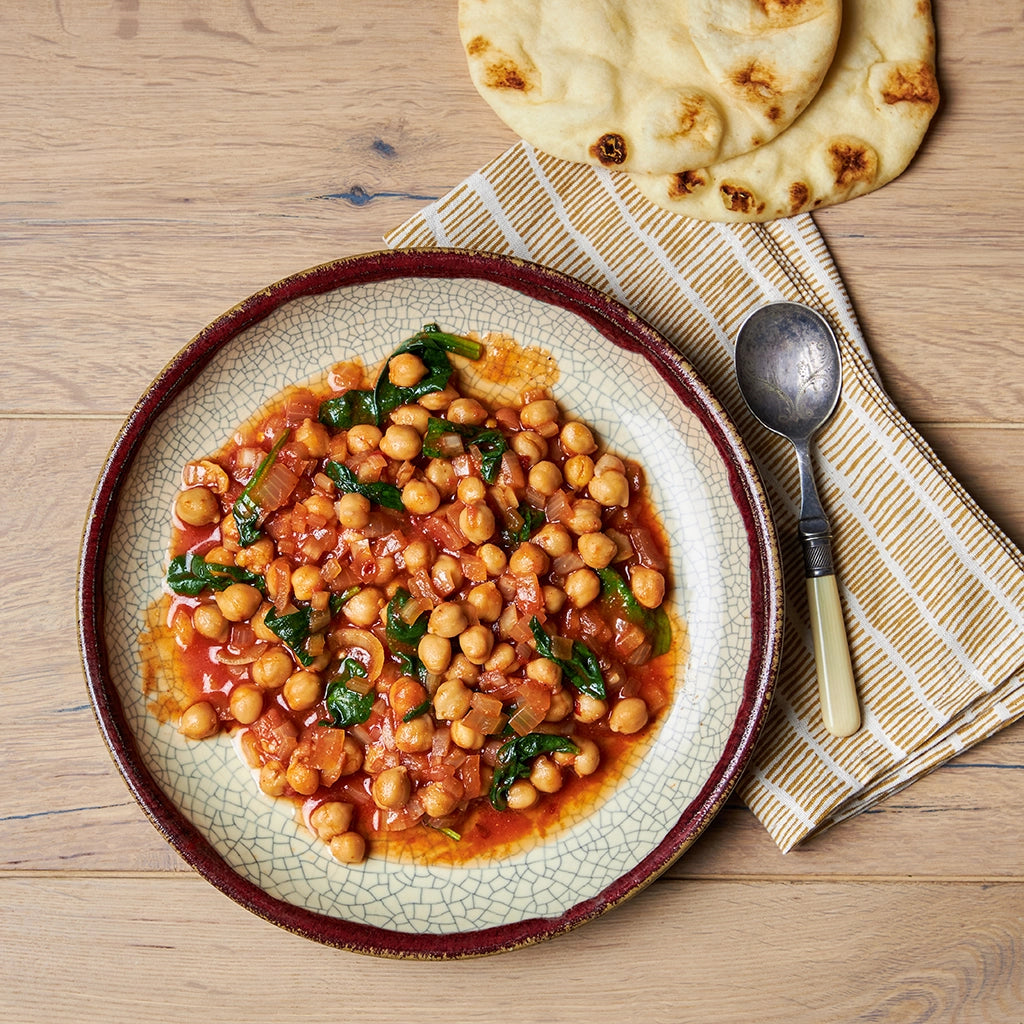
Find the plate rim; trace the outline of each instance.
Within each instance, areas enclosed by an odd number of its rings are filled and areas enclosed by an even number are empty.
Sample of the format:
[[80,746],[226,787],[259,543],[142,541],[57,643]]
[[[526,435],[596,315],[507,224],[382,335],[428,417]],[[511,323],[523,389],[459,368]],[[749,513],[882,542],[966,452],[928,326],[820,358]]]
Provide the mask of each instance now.
[[[79,652],[96,721],[115,766],[154,827],[191,867],[243,908],[285,929],[329,946],[377,956],[429,960],[475,957],[522,947],[568,931],[612,909],[650,884],[691,846],[728,799],[749,760],[771,705],[782,649],[784,590],[780,554],[767,493],[756,465],[731,418],[694,366],[663,335],[622,303],[569,274],[513,256],[455,247],[421,247],[357,253],[298,271],[249,295],[203,328],[174,356],[139,398],[115,437],[96,483],[83,528],[78,571],[77,617]],[[577,314],[614,345],[645,356],[706,431],[727,469],[733,498],[741,514],[751,550],[751,648],[738,709],[722,753],[711,773],[657,847],[595,896],[574,905],[555,918],[531,918],[475,930],[441,934],[404,932],[332,917],[282,901],[236,872],[165,794],[144,764],[119,698],[108,678],[104,625],[103,569],[108,551],[112,508],[153,420],[178,393],[198,377],[217,351],[240,333],[292,300],[361,284],[414,277],[483,279]]]

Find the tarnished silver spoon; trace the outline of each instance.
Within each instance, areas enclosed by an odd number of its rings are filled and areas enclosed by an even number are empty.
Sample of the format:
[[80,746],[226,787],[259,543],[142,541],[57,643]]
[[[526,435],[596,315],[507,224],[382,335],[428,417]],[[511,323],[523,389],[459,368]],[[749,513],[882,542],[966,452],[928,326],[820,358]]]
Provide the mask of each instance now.
[[811,441],[833,414],[839,399],[842,383],[840,355],[834,334],[825,319],[807,306],[792,302],[776,302],[760,307],[747,316],[738,331],[735,354],[736,369],[740,390],[753,415],[767,428],[791,441],[797,454],[801,492],[801,505],[798,529],[803,548],[805,573],[823,722],[828,731],[837,736],[850,736],[860,728],[861,718],[831,551],[831,530],[815,486],[811,457]]

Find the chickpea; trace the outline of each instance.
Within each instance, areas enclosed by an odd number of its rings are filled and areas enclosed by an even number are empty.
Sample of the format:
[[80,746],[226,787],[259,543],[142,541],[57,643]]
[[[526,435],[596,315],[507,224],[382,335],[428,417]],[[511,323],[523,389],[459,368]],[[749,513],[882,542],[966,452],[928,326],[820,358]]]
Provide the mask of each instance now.
[[545,458],[548,453],[548,447],[546,439],[534,430],[523,430],[512,435],[511,444],[513,451],[523,459],[531,466]]
[[486,487],[482,479],[472,476],[461,478],[457,486],[456,493],[457,499],[467,505],[484,501],[486,494]]
[[436,511],[440,503],[440,494],[436,486],[428,480],[412,479],[402,488],[401,501],[408,512],[416,514],[428,514]]
[[465,612],[457,602],[443,602],[431,611],[428,622],[428,632],[440,637],[451,638],[456,637],[468,627],[468,620]]
[[324,425],[307,417],[300,426],[295,430],[294,439],[302,443],[306,448],[310,456],[317,459],[325,457],[328,453],[329,439],[328,431]]
[[585,564],[593,568],[604,568],[608,566],[618,553],[618,547],[614,540],[602,532],[582,534],[577,543],[578,551]]
[[320,785],[320,771],[297,757],[293,756],[286,771],[286,780],[289,786],[297,793],[304,796],[309,796],[316,792]]
[[364,757],[364,749],[360,742],[353,737],[346,735],[343,746],[343,754],[340,772],[342,776],[354,774],[362,768]]
[[360,863],[366,858],[366,839],[356,831],[347,831],[331,839],[329,844],[332,856],[341,863]]
[[559,439],[563,450],[571,456],[582,455],[588,455],[596,450],[597,446],[591,430],[587,425],[578,421],[570,421],[564,424],[560,432]]
[[419,641],[417,652],[420,659],[427,671],[439,674],[444,672],[449,666],[451,659],[451,645],[447,639],[428,632]]
[[533,535],[532,542],[541,548],[553,559],[571,553],[573,546],[572,537],[563,525],[556,523],[547,523]]
[[398,720],[414,709],[420,707],[427,699],[427,692],[420,682],[409,676],[400,676],[388,689],[388,702]]
[[377,449],[383,436],[381,430],[373,424],[358,424],[349,428],[346,435],[347,445],[350,452],[354,454],[359,454],[369,452]]
[[578,738],[574,741],[580,751],[572,758],[572,768],[577,776],[584,777],[594,773],[600,762],[600,750],[594,741],[584,738]]
[[230,624],[216,604],[199,605],[193,612],[192,620],[195,630],[203,637],[222,643],[229,637]]
[[418,400],[420,405],[432,412],[438,413],[443,411],[459,396],[453,387],[449,386],[441,391],[427,393]]
[[470,543],[479,545],[487,541],[493,536],[496,526],[495,516],[489,507],[481,501],[466,505],[459,513],[459,527],[462,533]]
[[440,720],[453,721],[460,719],[469,711],[471,699],[471,692],[464,684],[461,679],[451,678],[441,683],[434,695],[433,702],[434,716]]
[[632,734],[637,732],[645,726],[648,720],[648,709],[642,698],[635,697],[621,699],[612,709],[609,719],[609,728],[614,732],[624,734]]
[[323,691],[321,678],[317,673],[304,669],[300,669],[289,676],[283,684],[283,695],[286,702],[293,711],[303,711],[311,709],[320,701]]
[[427,568],[434,562],[436,555],[436,550],[431,542],[423,539],[412,540],[402,554],[406,570],[411,574]]
[[625,474],[625,464],[619,457],[610,453],[606,453],[601,455],[595,464],[595,475],[601,475],[610,471],[621,473]]
[[376,622],[386,602],[385,594],[376,586],[366,586],[361,589],[343,605],[342,611],[352,624],[359,627],[369,626]]
[[265,616],[270,611],[273,606],[268,602],[263,603],[251,620],[251,624],[257,638],[270,643],[278,643],[280,639],[265,623]]
[[585,724],[597,722],[607,713],[608,706],[606,701],[585,693],[578,693],[575,700],[575,706],[574,717],[579,721]]
[[594,462],[588,455],[577,455],[569,459],[565,464],[563,471],[565,481],[575,490],[581,490],[587,487],[594,475]]
[[555,762],[549,758],[542,755],[534,760],[529,777],[529,781],[539,792],[551,794],[561,789],[563,782],[561,770]]
[[588,533],[598,532],[602,529],[601,510],[599,503],[590,499],[580,499],[573,503],[570,517],[567,525],[570,531],[578,536]]
[[517,779],[509,788],[507,795],[507,806],[513,810],[522,810],[527,809],[535,805],[539,798],[539,793],[532,781],[525,779]]
[[195,487],[179,492],[175,502],[175,513],[184,523],[194,526],[212,525],[221,519],[222,513],[220,503],[216,495],[209,489],[205,487]]
[[198,701],[186,709],[182,714],[179,721],[179,732],[188,739],[201,740],[209,737],[219,732],[220,724],[216,710],[209,701]]
[[364,495],[353,492],[348,492],[341,496],[335,505],[336,514],[339,522],[343,527],[351,529],[361,529],[367,525],[370,517],[371,503]]
[[541,575],[550,569],[550,559],[547,553],[540,546],[528,541],[520,544],[510,558],[508,567],[510,571],[516,574],[525,574],[532,573]]
[[596,474],[588,485],[588,491],[593,498],[605,507],[624,506],[629,505],[629,486],[626,476],[621,472],[611,470],[600,474]]
[[449,404],[445,418],[454,423],[477,426],[485,423],[489,415],[487,410],[477,399],[467,398],[456,398]]
[[550,497],[562,484],[562,472],[555,463],[547,460],[542,460],[531,467],[528,474],[528,485],[535,490],[546,497]]
[[452,813],[457,807],[464,793],[464,785],[457,779],[453,777],[444,780],[432,782],[422,788],[419,792],[419,798],[427,816],[433,818],[442,818]]
[[414,427],[421,436],[426,433],[429,423],[429,412],[420,405],[405,405],[392,410],[390,416],[392,423],[403,426]]
[[577,608],[582,608],[594,601],[600,594],[600,579],[590,568],[583,568],[572,571],[565,580],[564,589],[567,598],[570,604]]
[[450,664],[445,674],[447,678],[457,679],[469,685],[474,685],[479,678],[480,671],[478,666],[470,661],[461,650],[454,653]]
[[404,753],[424,753],[430,750],[433,742],[434,730],[433,722],[429,715],[420,715],[407,722],[403,721],[399,722],[395,730],[395,746]]
[[267,650],[253,663],[250,670],[253,682],[262,689],[274,689],[283,686],[294,670],[294,664],[291,656],[282,646],[278,645]]
[[644,607],[650,609],[658,608],[664,600],[666,585],[664,576],[656,570],[642,566],[635,566],[630,572],[630,587],[638,602]]
[[380,450],[390,458],[399,461],[408,461],[414,459],[420,454],[422,447],[422,437],[414,427],[391,424],[387,429],[380,443]]
[[327,523],[331,523],[335,521],[337,517],[335,507],[333,501],[323,494],[318,493],[314,493],[305,499],[303,503],[307,510],[313,515],[322,517]]
[[291,575],[291,584],[293,593],[296,599],[302,601],[309,601],[315,592],[323,589],[323,581],[318,568],[312,565],[304,565],[295,569]]
[[431,577],[435,588],[441,595],[449,595],[461,586],[463,581],[463,573],[460,563],[451,555],[445,554],[436,559],[431,570]]
[[407,352],[394,355],[388,363],[388,374],[389,380],[395,387],[408,388],[414,386],[427,375],[428,370],[422,359],[414,353]]
[[484,665],[486,670],[504,672],[516,664],[517,659],[514,647],[505,641],[495,646],[490,657]]
[[373,799],[378,808],[385,809],[398,809],[405,806],[411,797],[412,786],[407,769],[403,766],[397,766],[386,769],[374,778],[371,789]]
[[269,796],[283,796],[287,782],[285,766],[279,760],[272,760],[263,764],[260,769],[259,782],[260,789]]
[[462,652],[470,662],[476,665],[483,665],[490,656],[494,643],[494,634],[483,624],[469,627],[460,634],[459,641]]
[[437,458],[431,460],[427,465],[425,472],[426,479],[435,486],[440,494],[449,496],[456,491],[458,479],[454,469],[450,462],[445,459]]
[[450,734],[453,743],[465,750],[478,750],[483,747],[486,738],[480,731],[466,725],[462,720],[452,721],[450,728]]
[[276,553],[273,541],[268,537],[262,537],[251,545],[239,551],[235,556],[234,560],[236,565],[257,573],[264,573],[275,558]]
[[354,814],[354,808],[352,804],[340,801],[327,801],[316,808],[310,815],[310,822],[319,837],[326,842],[349,830]]
[[225,618],[231,622],[240,622],[251,618],[259,608],[263,598],[258,590],[249,584],[235,583],[214,595],[217,606]]
[[526,676],[531,679],[554,692],[560,688],[562,683],[562,669],[558,664],[550,659],[542,657],[537,657],[530,660],[525,667]]
[[491,581],[487,581],[472,588],[466,595],[466,603],[481,622],[492,623],[498,619],[504,607],[503,599],[495,583]]
[[546,585],[542,587],[545,609],[548,614],[553,615],[557,615],[563,609],[567,599],[565,593],[557,587],[550,585]]
[[520,410],[520,421],[525,428],[532,429],[538,429],[557,420],[558,413],[557,404],[552,399],[539,399],[528,403]]
[[225,547],[219,545],[206,552],[203,556],[206,562],[219,565],[235,565],[235,555]]
[[561,722],[573,712],[573,699],[568,689],[564,687],[552,695],[551,705],[545,717],[544,721],[549,722]]
[[229,709],[232,716],[238,724],[247,725],[252,724],[263,712],[263,695],[259,687],[251,684],[240,684],[232,690],[229,702]]
[[477,554],[483,562],[489,574],[496,577],[502,574],[507,567],[507,557],[502,549],[493,543],[485,543],[478,549]]

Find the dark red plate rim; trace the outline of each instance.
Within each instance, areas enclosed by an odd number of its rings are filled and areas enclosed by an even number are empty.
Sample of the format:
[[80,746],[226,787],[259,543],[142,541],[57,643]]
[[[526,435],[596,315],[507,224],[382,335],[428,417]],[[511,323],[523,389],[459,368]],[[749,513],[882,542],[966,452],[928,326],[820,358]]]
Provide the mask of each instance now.
[[[566,274],[512,257],[458,249],[414,249],[365,253],[309,268],[253,294],[205,328],[168,365],[136,405],[117,436],[95,490],[84,529],[79,574],[79,638],[82,661],[98,724],[117,768],[152,823],[187,862],[216,887],[250,911],[290,931],[325,944],[366,954],[423,959],[447,959],[483,955],[529,944],[568,931],[615,906],[654,880],[695,840],[726,801],[748,761],[765,718],[774,687],[781,650],[783,591],[777,544],[763,485],[733,423],[691,365],[653,328],[620,303]],[[103,570],[113,521],[125,477],[155,416],[202,371],[214,353],[242,331],[291,300],[350,286],[410,277],[485,279],[576,314],[616,346],[644,355],[707,431],[727,468],[733,495],[749,536],[753,640],[739,710],[721,757],[701,789],[657,848],[595,897],[576,904],[559,917],[530,919],[490,928],[442,935],[404,933],[329,917],[280,901],[236,873],[166,796],[143,763],[109,674],[104,627]]]

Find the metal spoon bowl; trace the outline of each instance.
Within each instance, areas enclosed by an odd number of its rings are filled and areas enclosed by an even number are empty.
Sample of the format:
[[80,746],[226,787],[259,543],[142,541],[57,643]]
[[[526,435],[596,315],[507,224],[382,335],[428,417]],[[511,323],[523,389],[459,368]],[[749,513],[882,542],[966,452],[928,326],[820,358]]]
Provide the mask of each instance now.
[[850,736],[860,728],[861,718],[832,558],[830,526],[816,491],[811,458],[811,441],[834,413],[841,393],[842,379],[839,349],[834,335],[826,320],[810,308],[795,302],[773,302],[751,312],[740,326],[734,351],[739,388],[753,415],[770,430],[790,440],[797,454],[801,489],[801,508],[798,530],[803,548],[806,582],[823,720],[828,732],[838,736]]

